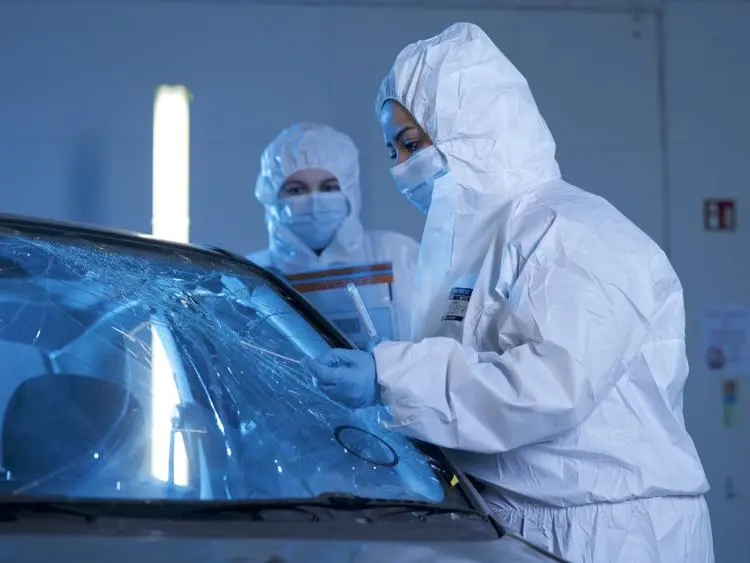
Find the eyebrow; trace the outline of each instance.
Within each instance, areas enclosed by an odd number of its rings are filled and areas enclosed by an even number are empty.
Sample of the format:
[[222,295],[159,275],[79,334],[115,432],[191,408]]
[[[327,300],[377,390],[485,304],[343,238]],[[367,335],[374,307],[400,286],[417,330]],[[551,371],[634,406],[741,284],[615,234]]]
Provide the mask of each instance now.
[[292,181],[287,181],[282,184],[281,189],[293,187],[307,187],[307,184],[299,180],[290,180]]
[[[417,127],[413,125],[408,125],[403,128],[395,135],[393,139],[393,143],[398,143],[405,133],[413,129],[417,129]],[[390,142],[389,145],[391,144]]]

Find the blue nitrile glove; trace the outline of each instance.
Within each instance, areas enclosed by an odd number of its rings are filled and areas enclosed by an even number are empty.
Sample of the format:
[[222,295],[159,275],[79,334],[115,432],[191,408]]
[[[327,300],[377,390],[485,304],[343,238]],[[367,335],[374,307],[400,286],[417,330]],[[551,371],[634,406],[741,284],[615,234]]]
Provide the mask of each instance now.
[[352,408],[362,408],[373,405],[378,399],[378,388],[376,368],[374,357],[371,353],[358,350],[344,349],[333,349],[315,359],[307,359],[303,361],[306,368],[317,380],[318,388],[334,400]]

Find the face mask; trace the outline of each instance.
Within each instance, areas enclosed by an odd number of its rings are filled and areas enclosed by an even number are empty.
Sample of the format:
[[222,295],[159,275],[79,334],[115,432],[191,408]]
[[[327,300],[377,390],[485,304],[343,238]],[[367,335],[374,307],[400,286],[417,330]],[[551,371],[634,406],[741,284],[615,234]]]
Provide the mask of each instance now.
[[281,224],[290,229],[306,246],[315,251],[323,249],[329,245],[341,224],[349,213],[349,204],[344,194],[340,192],[331,192],[329,193],[316,193],[293,196],[284,199],[279,202],[278,207]]
[[412,204],[426,214],[431,204],[434,181],[447,173],[447,168],[443,161],[443,157],[434,146],[429,146],[417,152],[409,159],[391,168],[391,173],[398,188]]

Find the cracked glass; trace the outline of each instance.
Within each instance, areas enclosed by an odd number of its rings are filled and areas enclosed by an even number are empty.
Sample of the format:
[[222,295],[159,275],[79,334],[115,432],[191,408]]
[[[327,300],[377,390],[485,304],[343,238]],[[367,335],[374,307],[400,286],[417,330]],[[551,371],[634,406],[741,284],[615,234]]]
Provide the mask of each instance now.
[[95,234],[61,228],[0,226],[0,492],[4,494],[47,495],[81,498],[230,500],[309,498],[330,492],[382,499],[442,502],[446,494],[430,460],[406,438],[386,429],[387,412],[382,406],[353,411],[328,399],[299,363],[343,343],[301,306],[297,297],[251,266],[216,253],[125,236]]

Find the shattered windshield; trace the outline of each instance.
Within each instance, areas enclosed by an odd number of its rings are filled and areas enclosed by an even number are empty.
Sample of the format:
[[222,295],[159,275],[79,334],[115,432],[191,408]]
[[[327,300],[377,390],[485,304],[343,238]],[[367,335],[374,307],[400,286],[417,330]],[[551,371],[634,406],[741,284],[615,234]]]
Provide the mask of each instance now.
[[445,492],[428,459],[405,438],[384,428],[385,408],[351,411],[327,398],[299,365],[301,358],[319,356],[340,338],[303,309],[295,299],[249,265],[215,254],[186,247],[162,245],[141,239],[55,229],[0,225],[0,494],[55,495],[77,498],[232,500],[308,498],[331,492],[385,499],[442,502]]

